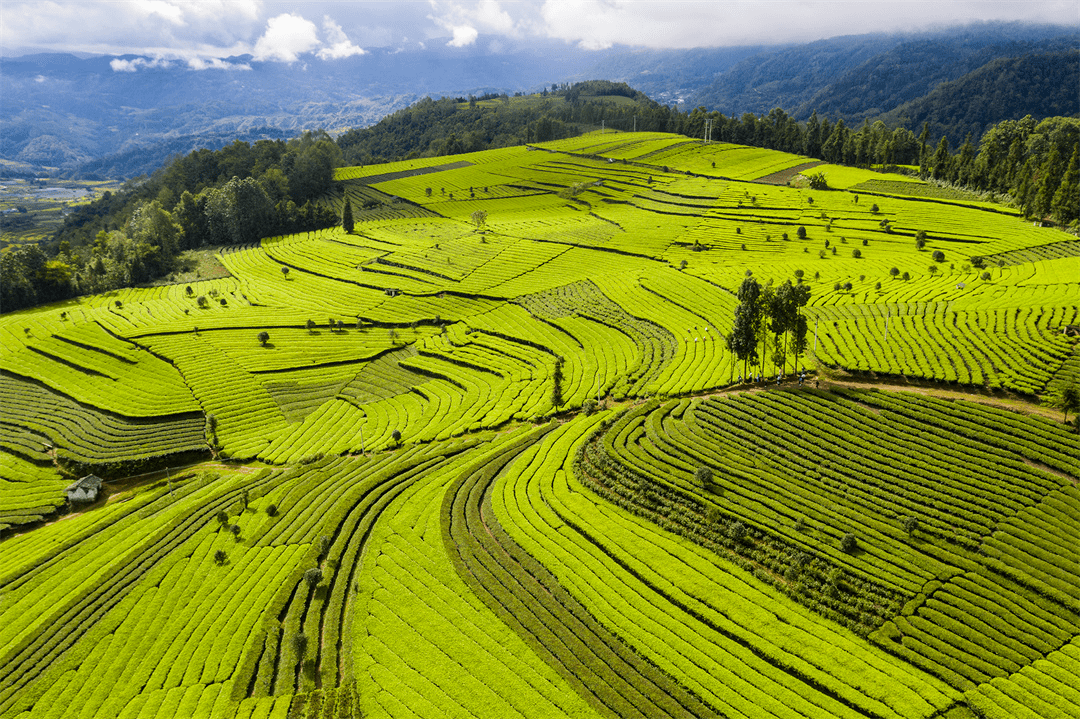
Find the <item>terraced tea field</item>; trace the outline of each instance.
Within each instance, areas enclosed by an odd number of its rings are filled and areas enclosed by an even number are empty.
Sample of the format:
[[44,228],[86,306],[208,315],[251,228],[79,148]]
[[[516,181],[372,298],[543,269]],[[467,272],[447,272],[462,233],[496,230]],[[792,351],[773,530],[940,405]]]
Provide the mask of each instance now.
[[[357,208],[355,228],[276,237],[220,253],[228,278],[118,292],[0,316],[0,718],[275,719],[367,717],[699,717],[870,718],[1075,717],[1080,711],[1080,437],[1061,421],[1060,396],[1080,378],[1078,340],[1062,331],[1080,322],[1080,252],[1073,236],[1024,222],[1010,209],[937,193],[908,178],[820,165],[835,190],[815,191],[769,183],[806,165],[808,158],[657,133],[603,134],[547,144],[338,170],[338,192],[324,201]],[[763,330],[753,365],[736,359],[729,348],[742,282],[750,275],[764,287],[807,285],[805,349]],[[104,497],[71,507],[64,492],[76,477],[102,476]]]

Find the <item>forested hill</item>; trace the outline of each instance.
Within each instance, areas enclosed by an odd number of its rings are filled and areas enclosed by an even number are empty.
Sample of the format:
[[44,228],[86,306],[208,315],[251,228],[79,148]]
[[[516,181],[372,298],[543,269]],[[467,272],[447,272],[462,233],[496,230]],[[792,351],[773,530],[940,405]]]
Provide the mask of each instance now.
[[337,139],[347,165],[372,164],[415,156],[448,155],[569,137],[585,130],[604,127],[623,130],[680,131],[678,124],[683,115],[622,83],[602,81],[585,81],[571,85],[555,85],[535,96],[486,95],[482,97],[426,99],[390,115],[372,127],[347,131]]
[[920,128],[927,122],[932,137],[946,136],[958,144],[967,134],[978,139],[993,124],[1006,120],[1019,120],[1028,114],[1035,117],[1076,116],[1080,109],[1080,50],[1073,49],[1069,51],[997,59],[956,80],[943,83],[925,96],[899,106],[880,117],[886,125]]
[[[996,60],[1067,51],[1079,46],[1080,36],[1075,30],[989,25],[914,37],[891,35],[840,37],[790,48],[771,49],[745,59],[717,75],[711,85],[690,97],[689,102],[728,114],[746,112],[765,113],[778,106],[787,109],[796,119],[805,120],[814,112],[833,118],[842,117],[848,125],[878,118],[881,114],[926,95],[941,83],[957,80]],[[988,122],[1015,118],[995,117]],[[955,145],[963,138],[950,137]],[[1026,78],[1012,78],[1023,84]]]
[[[978,141],[967,141],[957,148],[944,138],[936,144],[929,142],[929,128],[920,133],[865,122],[858,130],[815,114],[803,124],[778,108],[762,116],[729,117],[700,109],[688,113],[657,103],[625,84],[592,81],[558,86],[535,95],[510,97],[503,95],[425,100],[384,119],[372,128],[346,132],[335,140],[325,133],[309,133],[290,142],[262,140],[252,144],[238,141],[219,151],[201,150],[179,159],[146,180],[84,206],[71,215],[47,247],[27,246],[0,255],[0,309],[6,311],[83,294],[137,284],[172,273],[181,252],[206,245],[250,243],[266,236],[312,229],[336,223],[341,191],[332,183],[333,167],[371,164],[414,157],[433,157],[571,137],[591,130],[660,131],[702,138],[708,120],[714,140],[786,151],[837,164],[886,169],[915,165],[922,176],[987,193],[1015,205],[1028,216],[1075,229],[1080,201],[1077,164],[1080,157],[1080,118],[1013,119],[994,126]],[[392,198],[373,192],[365,201],[392,203]]]

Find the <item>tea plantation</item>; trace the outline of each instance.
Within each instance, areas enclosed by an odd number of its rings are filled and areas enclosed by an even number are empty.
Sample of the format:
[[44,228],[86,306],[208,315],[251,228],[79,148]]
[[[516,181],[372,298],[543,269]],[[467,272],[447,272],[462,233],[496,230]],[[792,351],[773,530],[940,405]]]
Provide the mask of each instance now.
[[[1080,716],[1080,438],[1061,411],[1079,378],[1080,246],[1073,236],[1023,220],[1016,211],[902,176],[820,164],[804,156],[656,133],[610,133],[464,155],[340,169],[324,204],[353,211],[355,227],[276,237],[221,252],[228,278],[111,293],[0,315],[0,717],[15,719],[619,717],[938,718]],[[790,323],[759,318],[749,350],[738,339],[750,284],[768,298],[798,296]],[[68,486],[89,473],[104,478],[103,495],[91,503],[68,502]],[[809,190],[801,173],[822,173],[830,188]]]

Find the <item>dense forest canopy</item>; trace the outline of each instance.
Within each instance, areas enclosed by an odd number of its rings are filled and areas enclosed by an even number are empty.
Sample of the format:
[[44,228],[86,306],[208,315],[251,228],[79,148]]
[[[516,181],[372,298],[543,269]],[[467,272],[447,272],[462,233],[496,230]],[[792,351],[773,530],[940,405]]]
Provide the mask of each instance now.
[[218,151],[200,150],[176,159],[149,178],[73,211],[47,247],[28,246],[7,251],[0,259],[0,309],[7,311],[75,296],[143,283],[173,273],[181,251],[212,245],[251,243],[266,236],[326,227],[339,220],[321,199],[333,193],[333,168],[452,154],[565,138],[602,127],[618,130],[665,131],[702,139],[710,121],[711,139],[796,153],[836,164],[918,172],[921,176],[987,193],[1022,210],[1026,216],[1076,229],[1080,195],[1077,164],[1080,157],[1080,118],[1055,117],[1038,122],[1031,117],[997,123],[978,140],[969,135],[957,147],[945,136],[934,146],[927,123],[918,135],[908,129],[866,122],[858,129],[813,114],[802,124],[778,107],[765,115],[726,116],[700,107],[687,113],[655,102],[623,83],[593,81],[554,86],[537,96],[425,99],[367,128],[347,131],[335,140],[324,132],[307,133],[290,141],[261,140],[252,144],[238,141]]

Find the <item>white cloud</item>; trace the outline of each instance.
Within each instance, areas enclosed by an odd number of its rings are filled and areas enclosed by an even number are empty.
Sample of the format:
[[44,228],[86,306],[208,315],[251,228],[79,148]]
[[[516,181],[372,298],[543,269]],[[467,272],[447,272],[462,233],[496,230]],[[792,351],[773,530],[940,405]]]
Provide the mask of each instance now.
[[129,54],[168,58],[219,57],[250,51],[251,41],[263,28],[261,0],[1,0],[0,35],[5,50],[32,48],[38,51],[76,51],[114,55]]
[[265,32],[255,44],[253,51],[254,60],[275,60],[290,63],[295,62],[300,54],[311,51],[319,45],[316,25],[301,16],[287,12],[270,19]]
[[198,57],[192,57],[187,59],[187,64],[190,69],[198,71],[210,69],[224,70],[228,71],[237,70],[243,71],[252,70],[251,65],[244,63],[230,63],[225,61],[220,58],[213,58],[205,59]]
[[509,14],[503,10],[497,0],[481,0],[473,14],[475,20],[485,31],[498,34],[513,34],[515,30],[515,23]]
[[452,37],[448,44],[452,47],[464,47],[474,44],[481,31],[489,34],[516,36],[520,35],[518,25],[510,15],[501,6],[497,0],[483,0],[470,4],[437,0],[428,0],[432,11],[428,18],[443,30],[451,33]]
[[115,58],[110,63],[111,69],[115,72],[134,72],[141,68],[167,68],[171,65],[168,61],[162,58],[157,58],[150,60],[143,58],[136,58],[129,60],[119,58]]
[[328,44],[318,51],[317,56],[324,60],[336,59],[365,54],[364,50],[350,41],[341,27],[328,15],[323,18],[323,30]]
[[666,0],[662,2],[631,0],[544,0],[540,12],[543,35],[576,43],[587,49],[601,49],[617,44],[664,48],[714,47],[727,45],[807,42],[840,35],[886,31],[917,31],[945,25],[985,21],[1016,21],[1077,23],[1077,0],[950,0],[934,3],[921,0],[876,0],[872,4],[863,0],[729,0],[725,2],[705,2],[698,0]]
[[[133,55],[209,63],[248,52],[264,60],[294,62],[305,52],[329,59],[359,55],[362,48],[397,46],[402,35],[409,36],[408,46],[436,41],[466,48],[499,37],[521,42],[530,37],[549,37],[595,49],[617,44],[673,48],[810,41],[845,34],[920,29],[979,21],[1024,21],[1078,24],[1078,0],[831,0],[437,0],[394,2],[387,0],[0,0],[0,43],[9,55],[25,50]],[[320,26],[304,18],[324,18]]]
[[478,31],[472,27],[467,25],[451,26],[452,38],[447,44],[452,47],[464,47],[473,44],[476,40],[478,36]]

